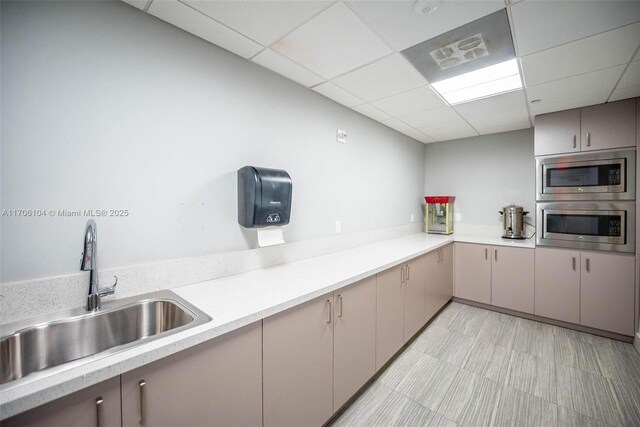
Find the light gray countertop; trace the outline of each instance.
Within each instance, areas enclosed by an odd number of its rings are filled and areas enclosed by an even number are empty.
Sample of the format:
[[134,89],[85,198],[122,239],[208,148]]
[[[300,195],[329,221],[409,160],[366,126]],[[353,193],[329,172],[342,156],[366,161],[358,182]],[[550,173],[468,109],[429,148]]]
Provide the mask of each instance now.
[[4,385],[0,387],[0,419],[4,419],[185,349],[308,301],[402,263],[410,259],[441,247],[454,241],[529,248],[535,247],[531,241],[508,241],[492,235],[455,234],[447,236],[419,233],[325,255],[172,289],[176,293],[212,317],[208,323],[92,361],[73,369],[63,370],[50,375],[45,372],[37,373]]

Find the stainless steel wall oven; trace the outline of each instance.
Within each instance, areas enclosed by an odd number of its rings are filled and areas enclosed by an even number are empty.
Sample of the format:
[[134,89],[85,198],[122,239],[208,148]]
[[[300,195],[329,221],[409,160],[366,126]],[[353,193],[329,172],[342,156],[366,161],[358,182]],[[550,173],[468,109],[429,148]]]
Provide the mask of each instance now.
[[581,249],[602,250],[633,253],[635,249],[635,202],[551,202],[549,203],[537,203],[537,236],[536,241],[537,245],[563,247]]
[[545,156],[536,158],[536,201],[599,200],[635,200],[636,158],[635,149],[582,153],[567,155]]

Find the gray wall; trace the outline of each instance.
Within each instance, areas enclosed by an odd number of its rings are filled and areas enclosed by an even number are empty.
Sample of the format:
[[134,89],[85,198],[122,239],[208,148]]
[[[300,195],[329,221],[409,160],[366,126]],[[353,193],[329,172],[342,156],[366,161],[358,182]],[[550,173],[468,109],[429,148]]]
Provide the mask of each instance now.
[[513,202],[531,212],[529,221],[534,223],[535,203],[535,169],[533,128],[516,131],[475,137],[440,143],[428,144],[425,151],[425,193],[429,195],[456,195],[455,211],[461,214],[461,222],[466,224],[501,225],[501,218],[498,212],[505,206]]
[[[411,213],[420,219],[424,174],[424,145],[341,106],[305,88],[120,2],[2,2],[1,31],[2,90],[1,209],[129,209],[127,218],[98,218],[101,268],[249,248],[253,241],[236,223],[236,170],[246,164],[286,169],[294,180],[292,223],[284,229],[288,242],[333,234],[336,220],[342,221],[342,232],[354,232],[409,223]],[[76,272],[79,266],[85,217],[1,217],[2,282]],[[349,141],[345,146],[334,141],[337,127],[348,131]]]

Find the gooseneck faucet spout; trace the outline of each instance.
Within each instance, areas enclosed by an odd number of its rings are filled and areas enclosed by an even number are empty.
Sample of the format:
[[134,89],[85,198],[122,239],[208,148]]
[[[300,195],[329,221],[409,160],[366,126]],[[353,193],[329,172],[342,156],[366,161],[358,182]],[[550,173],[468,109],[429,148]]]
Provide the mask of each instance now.
[[99,288],[97,253],[97,228],[94,220],[90,219],[87,223],[84,235],[84,246],[80,269],[82,271],[89,271],[89,287],[86,307],[87,311],[98,311],[101,307],[101,298],[104,296],[114,294],[117,283],[117,277],[115,276],[115,283],[109,288]]

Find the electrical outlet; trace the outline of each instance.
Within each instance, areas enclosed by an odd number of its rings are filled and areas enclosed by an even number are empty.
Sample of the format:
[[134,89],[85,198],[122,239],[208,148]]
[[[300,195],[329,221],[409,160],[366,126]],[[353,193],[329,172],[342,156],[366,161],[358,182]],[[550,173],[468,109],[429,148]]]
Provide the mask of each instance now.
[[341,221],[336,221],[335,224],[335,233],[337,234],[341,233]]
[[461,221],[461,213],[455,213],[454,216],[454,221],[458,222]]
[[414,214],[410,214],[410,222],[413,223],[415,219]]
[[347,132],[343,130],[339,129],[337,129],[337,142],[342,143],[344,143],[343,144],[347,142]]

